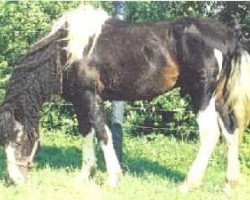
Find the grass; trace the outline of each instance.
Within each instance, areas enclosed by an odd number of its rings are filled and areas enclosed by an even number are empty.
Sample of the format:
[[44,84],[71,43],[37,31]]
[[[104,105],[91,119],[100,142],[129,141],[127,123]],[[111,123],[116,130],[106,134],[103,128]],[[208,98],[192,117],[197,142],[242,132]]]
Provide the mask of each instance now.
[[[241,155],[244,178],[242,185],[229,194],[224,193],[222,190],[225,178],[225,145],[218,146],[211,160],[202,186],[185,195],[178,193],[178,187],[184,179],[190,165],[197,151],[198,144],[194,142],[185,142],[159,135],[150,137],[132,138],[125,135],[124,142],[124,158],[123,167],[125,171],[121,182],[118,187],[114,188],[108,187],[105,183],[106,173],[103,158],[98,148],[98,164],[99,168],[96,175],[93,180],[87,183],[81,183],[77,182],[77,176],[79,172],[81,164],[81,153],[80,149],[81,145],[81,138],[76,136],[71,136],[59,133],[50,133],[42,132],[41,137],[42,143],[42,147],[36,157],[37,162],[27,183],[23,187],[10,186],[6,185],[4,178],[5,170],[5,162],[0,162],[0,199],[7,200],[78,200],[132,200],[136,199],[151,200],[177,200],[181,199],[190,200],[239,200],[250,199],[250,185],[245,183],[249,183],[250,177],[250,150],[245,144],[242,148]],[[0,159],[3,161],[5,157],[1,148],[0,155]]]

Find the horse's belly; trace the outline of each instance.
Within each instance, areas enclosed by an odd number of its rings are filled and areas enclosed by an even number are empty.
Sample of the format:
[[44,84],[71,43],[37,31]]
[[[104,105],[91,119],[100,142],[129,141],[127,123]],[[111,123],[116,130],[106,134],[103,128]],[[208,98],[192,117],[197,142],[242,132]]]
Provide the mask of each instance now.
[[171,89],[176,85],[176,79],[172,80],[171,79],[167,80],[166,81],[164,77],[157,76],[157,78],[156,79],[153,75],[151,78],[143,78],[122,82],[116,82],[116,84],[108,83],[102,92],[102,97],[107,100],[132,100],[151,99],[157,96],[158,95],[162,94]]

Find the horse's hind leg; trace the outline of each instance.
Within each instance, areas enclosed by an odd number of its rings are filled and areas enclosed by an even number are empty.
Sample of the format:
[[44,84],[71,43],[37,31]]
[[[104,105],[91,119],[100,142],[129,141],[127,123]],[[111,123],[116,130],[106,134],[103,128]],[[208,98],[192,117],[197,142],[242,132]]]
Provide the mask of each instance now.
[[212,97],[209,103],[209,104],[204,110],[200,111],[199,111],[197,119],[199,127],[200,143],[200,145],[198,153],[189,171],[185,182],[181,187],[181,191],[183,192],[187,192],[190,188],[198,186],[201,184],[203,176],[207,167],[209,159],[215,147],[219,137],[219,132],[217,120],[217,115],[215,109],[215,101]]
[[[210,68],[205,68],[199,73],[203,72],[205,74],[200,74],[199,83],[199,88],[194,88],[191,94],[194,105],[198,110],[197,120],[199,128],[200,146],[196,157],[189,171],[186,179],[184,183],[180,189],[182,192],[186,192],[193,187],[199,186],[201,184],[203,176],[207,167],[209,159],[216,145],[219,138],[220,133],[217,118],[217,113],[215,105],[214,86],[215,88],[216,78],[212,70],[212,66],[216,66],[212,64]],[[209,60],[207,67],[208,67],[210,62],[211,64],[213,60]]]
[[219,124],[222,134],[224,137],[226,141],[228,150],[227,153],[227,165],[226,176],[228,184],[226,189],[230,189],[230,187],[235,185],[239,182],[240,178],[240,172],[239,151],[239,131],[237,127],[236,126],[236,121],[233,116],[233,115],[229,110],[226,105],[220,105],[219,108],[220,108],[218,118]]
[[240,178],[240,170],[239,153],[239,149],[238,151],[239,143],[239,133],[237,129],[236,129],[233,134],[231,134],[226,131],[223,134],[226,139],[228,149],[227,156],[227,168],[226,175],[227,181],[231,187],[235,185],[239,182]]

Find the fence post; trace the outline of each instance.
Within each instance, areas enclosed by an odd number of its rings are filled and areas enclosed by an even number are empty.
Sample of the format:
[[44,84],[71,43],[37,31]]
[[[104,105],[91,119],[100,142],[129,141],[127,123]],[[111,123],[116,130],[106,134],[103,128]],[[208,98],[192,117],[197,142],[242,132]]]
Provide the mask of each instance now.
[[[113,145],[118,159],[121,164],[122,161],[122,141],[123,133],[122,128],[124,112],[124,106],[125,102],[121,101],[113,101],[112,104],[111,123],[111,129],[113,141]],[[121,20],[125,20],[125,2],[123,1],[115,1],[113,2],[115,17]]]

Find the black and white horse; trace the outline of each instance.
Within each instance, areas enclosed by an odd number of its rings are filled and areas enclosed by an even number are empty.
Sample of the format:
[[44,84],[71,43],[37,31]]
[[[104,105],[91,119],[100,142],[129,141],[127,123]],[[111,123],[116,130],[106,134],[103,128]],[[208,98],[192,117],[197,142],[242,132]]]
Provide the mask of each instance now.
[[84,6],[63,15],[55,24],[50,34],[36,43],[17,66],[8,86],[5,100],[0,109],[0,140],[6,149],[8,173],[11,179],[18,184],[24,183],[26,179],[26,173],[33,160],[37,147],[39,136],[38,131],[39,111],[43,103],[53,94],[58,94],[73,104],[79,124],[79,128],[84,140],[82,151],[83,156],[81,178],[87,180],[96,166],[93,137],[97,137],[103,150],[108,176],[108,183],[115,186],[122,172],[113,147],[112,136],[104,115],[102,105],[102,100],[134,100],[151,99],[176,87],[180,87],[182,93],[190,94],[193,106],[197,116],[200,138],[200,147],[197,155],[182,186],[182,191],[187,191],[192,187],[200,184],[212,152],[218,140],[220,133],[225,136],[228,147],[227,170],[226,175],[229,183],[238,181],[240,174],[240,166],[238,156],[239,135],[249,122],[250,112],[249,102],[250,94],[250,56],[238,38],[236,32],[213,20],[184,18],[171,21],[164,21],[152,23],[129,23],[110,18],[105,11],[88,6]]

